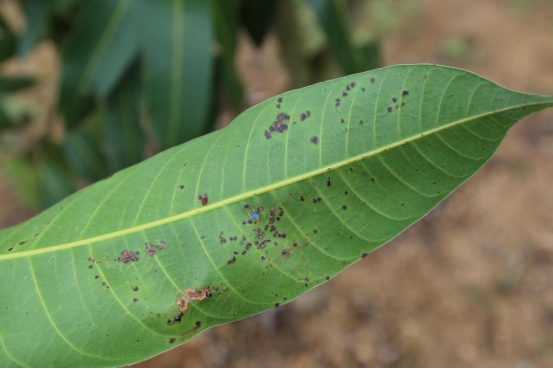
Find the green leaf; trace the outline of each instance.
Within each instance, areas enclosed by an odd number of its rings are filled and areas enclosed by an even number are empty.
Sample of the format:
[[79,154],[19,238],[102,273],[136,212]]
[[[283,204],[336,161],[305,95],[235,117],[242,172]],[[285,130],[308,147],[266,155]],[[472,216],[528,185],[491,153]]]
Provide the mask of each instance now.
[[38,178],[41,203],[41,207],[50,207],[73,193],[76,189],[72,179],[66,169],[53,161],[43,160],[37,164],[36,171]]
[[138,69],[136,64],[128,71],[126,76],[107,100],[104,121],[106,156],[107,156],[111,172],[118,171],[139,162],[145,158],[146,141],[144,133],[140,125],[140,117],[141,101]]
[[141,0],[139,4],[141,14],[148,14],[148,21],[143,22],[144,32],[141,41],[141,49],[144,54],[145,80],[145,99],[152,122],[152,129],[161,148],[168,148],[196,137],[208,131],[207,115],[210,102],[213,61],[212,49],[213,39],[213,27],[209,12],[209,2],[201,0],[161,0],[157,1]]
[[352,43],[346,22],[345,11],[344,7],[347,3],[334,0],[306,0],[313,8],[325,33],[329,47],[336,58],[345,74],[352,74],[370,69],[374,62],[370,63],[364,60],[364,52],[354,47]]
[[278,3],[278,0],[265,0],[261,1],[257,0],[242,0],[241,13],[241,22],[256,46],[260,47],[262,44],[266,35],[271,27],[275,16]]
[[489,159],[512,125],[525,116],[553,105],[553,98],[512,92],[473,74],[457,69],[427,65],[407,65],[380,69],[327,82],[279,95],[244,112],[228,127],[169,150],[76,193],[31,220],[0,233],[0,365],[9,366],[114,366],[134,363],[181,344],[209,327],[243,318],[282,305],[327,280],[394,237],[422,217],[470,177]]
[[95,0],[87,3],[81,10],[70,37],[64,46],[62,56],[63,65],[59,106],[69,126],[74,126],[88,113],[92,110],[94,103],[93,97],[104,97],[109,93],[136,55],[138,46],[137,37],[136,22],[134,14],[135,4],[132,0]]
[[15,92],[22,89],[29,87],[35,84],[35,80],[31,78],[27,77],[0,77],[0,93],[8,93]]
[[89,181],[94,182],[104,178],[109,174],[108,167],[97,142],[94,138],[91,133],[84,129],[76,128],[67,134],[62,145],[66,160],[74,171],[80,176]]
[[39,208],[41,205],[41,201],[39,191],[39,186],[37,174],[32,165],[28,160],[16,158],[10,158],[4,165],[4,173],[6,174],[18,196],[25,204],[34,208]]
[[221,50],[218,62],[217,68],[221,77],[222,86],[225,90],[235,112],[238,113],[242,111],[244,102],[243,92],[243,88],[235,66],[235,52],[237,45],[237,36],[239,32],[238,16],[242,0],[221,1],[213,0],[211,3],[213,17],[216,28],[216,32],[217,40]]

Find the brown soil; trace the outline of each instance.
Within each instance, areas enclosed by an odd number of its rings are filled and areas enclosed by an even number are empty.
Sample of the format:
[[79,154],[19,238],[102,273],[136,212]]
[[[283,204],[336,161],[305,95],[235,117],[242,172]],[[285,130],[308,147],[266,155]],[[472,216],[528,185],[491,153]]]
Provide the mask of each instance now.
[[[238,322],[210,329],[188,343],[139,365],[147,367],[214,366],[232,367],[353,366],[553,366],[553,189],[553,113],[549,111],[528,118],[511,130],[498,152],[483,169],[429,215],[395,240],[348,269],[326,284],[275,310]],[[469,69],[512,89],[553,94],[553,4],[547,1],[497,0],[419,0],[410,19],[383,38],[385,64],[427,62],[453,65]],[[249,103],[256,103],[287,89],[288,80],[278,57],[275,40],[271,39],[261,51],[254,51],[244,39],[238,61],[246,82]],[[4,181],[0,181],[0,226],[9,226],[31,215],[19,205]],[[468,45],[467,56],[453,59],[442,50],[451,37],[462,37]],[[517,11],[514,4],[525,4],[526,11]],[[410,2],[406,0],[393,2],[400,7]]]

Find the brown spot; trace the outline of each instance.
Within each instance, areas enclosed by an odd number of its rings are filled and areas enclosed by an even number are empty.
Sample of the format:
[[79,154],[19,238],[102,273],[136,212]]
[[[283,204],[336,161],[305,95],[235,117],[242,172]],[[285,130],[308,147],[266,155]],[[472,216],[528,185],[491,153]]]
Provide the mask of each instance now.
[[161,242],[156,245],[155,245],[149,242],[146,242],[146,247],[145,251],[148,256],[153,257],[155,254],[157,250],[161,250],[166,248],[169,246],[163,241],[159,241]]
[[198,200],[201,202],[202,206],[206,206],[208,203],[208,195],[206,194],[202,196],[198,196]]
[[236,262],[236,258],[235,255],[232,259],[227,261],[227,264],[234,264]]
[[201,301],[212,296],[212,294],[210,290],[206,288],[202,288],[201,291],[191,289],[187,288],[184,292],[184,296],[175,302],[179,307],[179,313],[184,313],[188,309],[188,305],[190,301]]
[[[276,118],[276,119],[273,123],[269,128],[269,133],[272,132],[277,132],[281,133],[287,130],[288,128],[288,123],[290,119],[290,116],[284,113],[279,113]],[[267,133],[265,133],[266,138],[267,137]]]
[[125,250],[121,252],[121,257],[120,257],[117,259],[119,262],[126,263],[138,261],[138,258],[139,252],[134,252],[127,250]]
[[405,97],[403,96],[408,96],[409,95],[409,91],[405,90],[402,92],[402,96]]

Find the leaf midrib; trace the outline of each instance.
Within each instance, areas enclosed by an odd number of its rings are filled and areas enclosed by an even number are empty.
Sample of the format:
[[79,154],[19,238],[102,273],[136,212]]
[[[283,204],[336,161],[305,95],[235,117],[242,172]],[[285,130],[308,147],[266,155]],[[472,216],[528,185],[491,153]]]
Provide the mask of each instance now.
[[477,115],[449,123],[440,127],[428,130],[384,147],[361,154],[350,159],[338,162],[332,165],[326,166],[310,172],[287,179],[271,185],[266,186],[201,207],[178,214],[117,231],[89,238],[52,246],[48,246],[33,250],[21,251],[17,253],[0,255],[0,261],[4,260],[28,257],[51,252],[69,249],[120,237],[192,217],[193,216],[204,213],[265,193],[296,183],[339,168],[376,155],[412,142],[424,137],[435,134],[458,125],[489,116],[526,107],[553,104],[553,100],[535,103],[518,105]]

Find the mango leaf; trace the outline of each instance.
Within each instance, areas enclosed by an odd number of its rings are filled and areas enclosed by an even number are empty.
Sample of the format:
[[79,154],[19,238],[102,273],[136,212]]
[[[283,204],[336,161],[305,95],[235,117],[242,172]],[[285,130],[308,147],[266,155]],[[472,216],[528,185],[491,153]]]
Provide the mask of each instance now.
[[270,29],[274,20],[279,1],[275,0],[265,0],[261,1],[257,0],[242,0],[241,13],[241,22],[250,37],[254,43],[256,47],[261,47],[266,35]]
[[456,69],[426,65],[408,65],[386,68],[334,80],[279,95],[244,112],[226,128],[174,148],[79,191],[29,221],[0,233],[0,366],[116,366],[137,362],[181,344],[208,328],[276,308],[329,279],[397,235],[426,214],[478,170],[492,155],[511,126],[523,117],[553,105],[553,97],[515,93],[471,73]]
[[94,182],[108,176],[108,166],[97,141],[90,132],[85,129],[75,128],[67,134],[62,144],[62,147],[67,161],[71,167],[78,175],[91,182]]
[[186,141],[208,132],[208,110],[210,103],[213,62],[212,48],[213,38],[213,27],[210,15],[210,2],[201,0],[162,0],[156,1],[142,0],[135,3],[141,13],[148,16],[143,18],[144,36],[141,40],[145,72],[144,84],[146,105],[152,122],[152,131],[156,138],[160,147],[164,149]]
[[144,159],[146,148],[146,139],[140,124],[141,98],[139,80],[139,70],[137,64],[129,70],[124,78],[107,100],[104,118],[104,128],[106,143],[105,148],[111,173],[135,164]]
[[336,58],[345,74],[350,74],[359,72],[372,68],[376,62],[364,60],[367,55],[371,55],[371,51],[366,52],[353,46],[346,22],[345,9],[346,2],[339,2],[335,0],[306,0],[312,7],[326,36],[329,47],[333,54]]
[[94,106],[94,97],[104,97],[109,93],[137,52],[138,43],[136,39],[136,24],[133,12],[133,0],[94,0],[87,3],[79,13],[75,24],[75,28],[63,48],[62,57],[63,64],[60,88],[60,108],[68,125],[75,126]]

